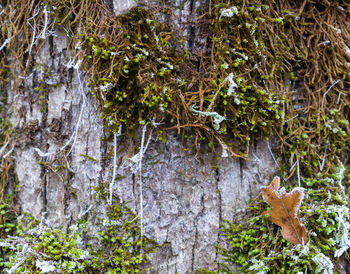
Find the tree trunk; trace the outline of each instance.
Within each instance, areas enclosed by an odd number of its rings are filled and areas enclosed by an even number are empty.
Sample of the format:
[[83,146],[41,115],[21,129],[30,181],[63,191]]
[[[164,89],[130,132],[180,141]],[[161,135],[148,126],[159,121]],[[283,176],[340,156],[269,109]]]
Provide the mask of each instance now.
[[[95,197],[93,189],[101,181],[110,181],[113,173],[113,158],[109,152],[114,143],[101,141],[105,135],[93,97],[86,86],[89,80],[85,72],[74,68],[69,63],[71,56],[68,47],[68,39],[63,32],[56,31],[56,36],[50,36],[35,58],[35,63],[43,65],[33,70],[25,80],[25,85],[18,89],[13,78],[10,86],[6,86],[7,94],[7,111],[18,135],[21,146],[13,149],[14,168],[18,177],[18,205],[23,212],[28,212],[38,219],[43,219],[49,226],[66,228],[77,220],[92,205],[97,212],[105,210]],[[248,160],[228,158],[220,158],[214,162],[216,155],[208,151],[189,155],[182,149],[182,142],[176,132],[169,134],[165,143],[152,139],[142,161],[142,186],[140,183],[137,165],[126,158],[125,147],[129,145],[127,140],[123,138],[118,139],[118,159],[122,159],[116,172],[121,179],[115,182],[115,193],[122,202],[127,202],[134,213],[140,216],[140,192],[142,188],[142,229],[144,234],[158,243],[166,245],[159,248],[150,257],[150,273],[193,273],[199,268],[206,268],[214,271],[218,269],[218,256],[214,246],[220,242],[219,228],[223,219],[232,220],[235,215],[246,208],[250,199],[258,195],[260,186],[265,185],[276,168],[268,143],[260,140],[250,152]],[[183,22],[195,21],[196,11],[203,1],[185,1],[179,16]],[[133,5],[132,1],[113,1],[115,13],[123,12]],[[199,31],[191,23],[187,30],[189,47],[196,47],[193,36]],[[38,83],[45,81],[51,85],[49,92],[44,91],[39,95],[34,90]],[[64,147],[71,147],[66,161],[60,157]],[[54,173],[45,162],[57,167]],[[60,166],[69,165],[69,170],[60,170]],[[61,83],[56,88],[52,83]],[[175,5],[180,5],[180,1],[175,1]],[[136,138],[141,138],[141,132]]]

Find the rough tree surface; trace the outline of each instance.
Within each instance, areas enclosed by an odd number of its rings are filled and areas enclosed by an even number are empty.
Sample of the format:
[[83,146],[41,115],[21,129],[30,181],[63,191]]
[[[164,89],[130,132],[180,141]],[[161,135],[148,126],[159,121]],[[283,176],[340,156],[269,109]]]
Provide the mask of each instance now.
[[[84,72],[73,69],[69,65],[70,54],[67,50],[67,37],[62,33],[56,32],[56,36],[50,38],[37,56],[37,62],[45,64],[52,73],[52,78],[64,84],[52,89],[48,96],[47,111],[41,111],[44,105],[37,103],[31,104],[35,95],[31,90],[34,85],[42,76],[39,69],[26,79],[26,92],[19,94],[12,87],[8,87],[8,113],[12,113],[11,121],[18,131],[26,134],[27,138],[23,140],[23,147],[14,150],[15,168],[19,182],[18,201],[22,211],[28,212],[38,218],[43,218],[53,227],[67,227],[94,202],[91,187],[96,186],[100,180],[108,180],[112,174],[112,159],[106,161],[107,145],[101,141],[104,133],[93,99],[86,86],[88,80]],[[194,273],[197,268],[218,269],[218,260],[215,250],[215,244],[219,242],[219,225],[225,219],[232,220],[235,214],[246,207],[250,199],[258,194],[261,185],[265,185],[276,168],[266,141],[262,141],[251,149],[248,160],[225,158],[218,159],[215,169],[212,165],[213,154],[206,154],[188,156],[182,149],[181,143],[175,134],[169,136],[164,144],[153,139],[144,157],[143,171],[143,228],[145,235],[155,239],[158,243],[167,245],[158,249],[150,258],[150,267],[152,272],[161,273]],[[131,209],[138,214],[140,209],[139,186],[131,163],[125,161],[116,172],[124,178],[116,182],[118,187],[116,193],[122,201],[128,201]],[[53,160],[50,154],[56,152],[68,142],[73,135],[74,146],[71,154],[70,167],[74,172],[67,183],[58,176],[45,170],[38,162]],[[185,1],[180,16],[182,20],[194,20],[196,8],[204,1]],[[113,0],[115,13],[125,11],[133,5],[131,0]],[[81,155],[87,155],[97,161],[90,161]],[[192,28],[189,32],[193,35],[197,30]],[[76,195],[75,199],[70,195],[73,191]],[[118,143],[121,148],[124,143]]]

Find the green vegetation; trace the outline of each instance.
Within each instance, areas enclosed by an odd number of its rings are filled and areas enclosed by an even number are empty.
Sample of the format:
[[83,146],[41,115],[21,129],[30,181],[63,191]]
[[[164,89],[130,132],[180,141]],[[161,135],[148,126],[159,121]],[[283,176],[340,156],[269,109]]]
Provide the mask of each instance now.
[[[40,67],[33,56],[56,30],[70,37],[72,62],[77,66],[81,63],[90,76],[89,88],[95,97],[107,133],[114,134],[121,127],[131,138],[139,125],[150,125],[155,128],[160,141],[166,141],[166,131],[174,130],[183,135],[197,150],[199,142],[208,143],[214,152],[219,148],[225,157],[228,151],[233,157],[247,158],[250,145],[260,139],[275,136],[279,144],[275,154],[279,162],[280,174],[288,191],[297,185],[305,188],[306,197],[300,209],[302,220],[308,231],[309,242],[304,246],[293,247],[280,236],[279,229],[261,216],[267,205],[257,197],[248,209],[244,221],[228,222],[223,226],[223,235],[227,240],[227,246],[217,248],[224,258],[222,272],[230,272],[233,264],[239,265],[242,272],[279,273],[332,270],[336,268],[338,257],[348,249],[349,214],[348,210],[349,158],[349,93],[350,89],[349,68],[349,31],[346,26],[349,4],[344,1],[234,1],[212,0],[210,6],[202,8],[201,20],[197,21],[197,27],[207,30],[201,38],[210,50],[196,53],[189,50],[171,28],[157,19],[159,15],[169,15],[172,11],[168,8],[139,6],[117,17],[100,1],[81,0],[77,1],[33,1],[33,7],[27,10],[25,0],[12,0],[2,4],[2,19],[4,27],[0,31],[0,41],[5,41],[0,52],[1,80],[4,84],[10,74],[18,70],[25,76],[36,66]],[[66,232],[43,227],[43,232],[52,235],[41,239],[34,231],[41,225],[29,219],[29,226],[24,228],[20,217],[17,221],[2,219],[2,237],[12,233],[33,249],[38,248],[46,256],[30,252],[21,265],[26,268],[40,269],[40,265],[33,265],[33,258],[52,261],[52,265],[63,271],[136,271],[146,257],[140,257],[141,242],[146,254],[154,249],[146,249],[147,241],[141,241],[135,218],[126,207],[117,203],[109,208],[109,212],[97,225],[101,226],[97,248],[82,248],[78,242],[89,221],[80,223],[77,230]],[[2,268],[9,268],[16,264],[24,246],[18,248],[0,247],[3,255]],[[47,70],[35,89],[43,101],[53,83],[44,80],[52,75]],[[13,89],[21,87],[24,78],[15,77]],[[1,178],[6,178],[9,163],[2,162],[3,174]],[[0,196],[5,211],[13,208]],[[1,196],[5,192],[6,182],[2,181]],[[8,141],[6,133],[1,139],[2,145]],[[12,62],[5,56],[11,56],[17,63]],[[123,219],[121,213],[126,212],[127,218]],[[10,238],[2,242],[11,244]],[[98,199],[106,200],[103,194]]]
[[129,13],[118,17],[115,31],[116,35],[110,40],[92,35],[83,35],[82,44],[85,49],[85,56],[86,60],[91,67],[92,77],[89,85],[102,111],[101,117],[105,122],[106,126],[113,131],[117,130],[120,124],[131,131],[136,125],[145,124],[145,121],[162,122],[165,118],[169,105],[174,100],[173,95],[179,86],[176,80],[180,58],[174,55],[174,50],[168,42],[160,34],[159,28],[155,23],[155,21],[144,8],[135,8]]
[[[279,159],[280,173],[285,180],[284,185],[289,192],[295,186],[304,187],[306,196],[299,211],[308,232],[309,242],[304,246],[294,246],[284,240],[278,227],[265,219],[261,214],[269,206],[259,197],[252,202],[243,221],[241,215],[234,221],[223,224],[223,235],[228,245],[217,249],[223,256],[223,268],[220,272],[230,273],[233,265],[239,265],[242,273],[295,273],[309,271],[336,271],[338,259],[349,247],[348,235],[350,224],[348,202],[349,171],[348,167],[349,159],[349,99],[350,83],[348,67],[347,42],[349,34],[345,27],[345,15],[343,11],[349,5],[341,2],[330,4],[319,1],[315,4],[305,0],[302,6],[286,1],[279,1],[272,4],[251,0],[247,6],[240,1],[234,1],[230,4],[215,1],[216,19],[214,27],[218,34],[213,41],[222,47],[222,52],[231,51],[227,54],[218,55],[223,58],[220,63],[229,63],[232,58],[241,59],[238,65],[233,61],[233,70],[245,65],[252,86],[260,85],[278,90],[277,95],[283,110],[278,113],[282,121],[274,131],[274,135],[279,137],[279,148],[274,156]],[[238,51],[248,57],[248,61],[236,55]],[[334,30],[330,25],[337,26]]]
[[[304,246],[295,246],[287,242],[280,233],[280,228],[265,219],[261,214],[269,206],[262,200],[254,201],[247,210],[249,214],[243,222],[239,219],[234,223],[229,222],[225,223],[222,232],[227,241],[228,248],[218,248],[218,252],[224,256],[223,271],[230,273],[230,263],[240,265],[240,271],[247,273],[255,273],[259,271],[266,273],[294,273],[319,270],[319,272],[333,269],[337,264],[337,258],[345,252],[347,248],[350,219],[347,194],[343,192],[339,184],[346,179],[345,168],[340,167],[327,177],[312,180],[303,178],[301,186],[305,188],[305,198],[300,209],[302,223],[306,226],[308,234],[308,243]],[[324,264],[320,263],[315,257],[323,260]]]
[[[215,140],[229,149],[235,156],[246,156],[239,152],[237,144],[249,144],[251,140],[270,135],[272,126],[281,121],[281,103],[274,94],[274,90],[268,90],[260,84],[256,85],[254,80],[241,73],[241,68],[235,68],[235,64],[240,60],[240,67],[247,61],[236,58],[232,59],[232,53],[228,49],[230,45],[226,42],[225,49],[221,44],[222,37],[218,39],[214,37],[213,49],[215,56],[227,55],[231,58],[216,59],[206,60],[204,65],[211,68],[210,72],[195,79],[194,89],[190,87],[187,79],[191,78],[195,71],[193,63],[193,57],[186,56],[182,50],[174,51],[182,45],[174,46],[172,37],[164,36],[164,31],[146,9],[138,7],[126,14],[118,17],[116,36],[112,36],[100,38],[95,36],[84,35],[82,39],[86,51],[85,56],[90,64],[93,77],[90,83],[91,89],[101,107],[102,112],[101,116],[107,126],[115,132],[121,123],[126,129],[134,129],[136,125],[151,121],[155,127],[163,122],[167,124],[177,122],[176,128],[190,127],[195,130],[196,139],[204,139]],[[248,58],[242,53],[238,51],[233,54],[239,57]],[[253,63],[257,61],[253,58],[248,62],[251,70]],[[233,141],[223,137],[228,134],[233,137]],[[168,129],[158,126],[158,132]],[[259,79],[265,78],[260,74]]]
[[[282,101],[277,99],[277,91],[263,85],[265,75],[254,64],[262,59],[254,50],[254,56],[249,51],[245,53],[235,49],[229,50],[230,44],[229,40],[223,45],[223,37],[213,37],[213,57],[204,56],[201,66],[206,69],[199,74],[195,66],[196,58],[182,50],[183,45],[176,41],[172,34],[166,31],[167,27],[156,23],[156,19],[145,8],[137,7],[126,14],[118,17],[113,35],[109,34],[102,37],[86,34],[82,35],[82,44],[85,51],[85,59],[89,65],[92,77],[90,84],[91,90],[101,108],[102,113],[101,117],[108,128],[115,132],[120,124],[130,132],[136,125],[151,122],[157,129],[161,140],[165,139],[163,132],[170,129],[182,129],[195,131],[193,136],[195,143],[208,139],[211,146],[214,142],[220,144],[224,152],[229,151],[233,156],[246,157],[246,153],[239,151],[242,145],[246,145],[246,152],[252,141],[270,135],[273,127],[280,123],[282,118]],[[255,39],[250,32],[245,33],[249,40]],[[254,77],[249,76],[249,71],[253,71]],[[220,29],[212,30],[221,33]],[[251,55],[250,60],[246,54]]]
[[[12,215],[8,208],[9,201],[0,206],[0,214],[7,217],[0,226],[0,232],[3,238],[0,242],[0,271],[16,270],[16,273],[28,272],[33,273],[46,273],[50,272],[69,273],[137,273],[144,270],[141,265],[148,260],[147,255],[154,251],[157,246],[154,242],[145,237],[141,239],[138,218],[124,205],[115,199],[112,205],[106,205],[107,213],[100,213],[96,222],[92,222],[91,214],[87,212],[74,224],[67,229],[54,229],[26,214],[22,214],[16,218],[7,219]],[[106,193],[97,188],[96,193],[101,201],[106,202]],[[91,236],[92,225],[97,231],[98,236]],[[88,236],[92,237],[87,245],[83,240]]]

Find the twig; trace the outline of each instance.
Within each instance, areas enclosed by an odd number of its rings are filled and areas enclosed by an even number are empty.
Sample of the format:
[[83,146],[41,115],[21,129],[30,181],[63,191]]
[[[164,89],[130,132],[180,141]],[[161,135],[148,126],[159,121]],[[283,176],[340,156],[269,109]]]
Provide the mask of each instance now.
[[341,103],[340,102],[340,99],[342,94],[340,91],[337,99],[337,104]]
[[9,143],[9,140],[1,147],[0,152],[0,157],[1,157],[4,151]]
[[119,128],[117,133],[114,133],[114,139],[113,146],[114,144],[113,153],[113,171],[112,180],[110,184],[109,195],[109,204],[112,205],[113,189],[116,175],[117,159],[117,137],[121,135],[121,131],[122,127],[123,126],[119,125]]
[[0,51],[10,42],[13,37],[14,36],[11,37],[6,39],[2,45],[0,47]]
[[297,160],[291,167],[289,170],[291,172],[294,168],[297,163]]
[[143,196],[142,177],[142,160],[144,152],[144,140],[147,127],[147,123],[146,123],[142,130],[142,135],[140,151],[140,159],[138,164],[139,164],[139,184],[140,194],[139,192],[140,198],[140,225],[141,243],[140,253],[142,256],[142,247],[143,229]]
[[147,128],[148,123],[146,123],[143,128],[142,130],[142,134],[140,151],[140,155],[138,164],[139,170],[139,184],[140,184],[139,188],[140,194],[139,192],[140,198],[140,227],[141,243],[140,256],[142,255],[142,251],[143,231],[143,194],[142,175],[142,162],[143,156],[150,142],[152,135],[152,129],[149,135],[146,145],[144,145],[145,140],[145,136]]
[[285,121],[285,100],[283,100],[283,110],[282,119],[281,130],[283,133],[283,129]]
[[[80,126],[82,115],[85,105],[85,96],[82,83],[80,77],[79,73],[79,69],[77,69],[78,78],[79,82],[79,87],[81,92],[82,100],[82,105],[79,116],[74,133],[73,132],[72,138],[74,135],[74,139],[70,150],[67,155],[69,155],[71,152],[73,148],[75,143],[76,143],[77,134]],[[71,141],[72,137],[70,140]],[[62,148],[61,151],[63,150]]]
[[44,16],[44,26],[42,31],[39,36],[42,39],[46,39],[46,31],[48,24],[48,14],[47,7],[45,4],[44,8],[44,12],[43,10]]
[[296,115],[291,118],[290,118],[284,122],[286,123],[298,117],[299,115],[300,114],[296,114]]
[[86,214],[90,211],[93,206],[91,205],[87,208],[89,209],[87,209],[83,212],[78,215],[78,219],[80,219]]
[[27,19],[27,22],[30,27],[32,27],[33,31],[32,39],[28,52],[29,52],[28,57],[28,59],[26,63],[26,67],[28,67],[29,62],[31,54],[32,48],[34,45],[36,38],[36,23],[34,19],[34,26],[32,26],[29,22],[30,20],[35,18],[39,13],[39,10],[35,10],[33,15],[32,17]]
[[326,156],[326,152],[328,147],[328,142],[326,142],[326,145],[323,157],[320,168],[320,171],[322,171],[324,166]]
[[14,149],[14,145],[3,157],[3,158],[7,158],[12,152]]
[[267,143],[268,149],[274,161],[276,166],[279,167],[279,166],[272,151],[268,140],[266,141]]
[[321,106],[321,111],[323,108],[325,97],[328,93],[336,84],[340,82],[339,78],[338,80],[334,81],[328,89],[323,96]]
[[296,163],[297,165],[297,175],[299,187],[301,187],[300,173],[299,162],[299,156],[298,154]]

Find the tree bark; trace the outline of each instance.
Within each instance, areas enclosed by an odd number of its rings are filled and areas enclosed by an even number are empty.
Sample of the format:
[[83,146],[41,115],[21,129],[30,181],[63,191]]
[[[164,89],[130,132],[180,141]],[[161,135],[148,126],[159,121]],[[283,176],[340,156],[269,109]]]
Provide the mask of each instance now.
[[[112,142],[105,143],[101,140],[105,135],[93,97],[86,86],[89,80],[84,71],[70,67],[69,62],[71,57],[68,48],[68,39],[63,32],[57,31],[55,37],[50,37],[36,57],[35,62],[43,65],[32,72],[19,92],[15,87],[14,81],[7,88],[7,113],[11,113],[11,121],[21,137],[21,147],[16,147],[12,154],[19,183],[17,198],[21,211],[31,213],[35,218],[43,219],[52,227],[67,227],[92,205],[96,208],[96,212],[105,210],[96,198],[92,188],[98,186],[99,181],[110,181],[113,171],[113,158],[108,154],[113,146]],[[185,155],[181,141],[175,132],[169,134],[165,143],[158,142],[154,137],[144,156],[142,164],[143,219],[142,228],[146,236],[155,239],[158,244],[167,244],[159,248],[150,257],[150,273],[193,273],[199,268],[206,268],[214,271],[218,269],[218,257],[214,246],[220,242],[219,227],[223,219],[232,220],[236,214],[245,209],[250,199],[258,194],[260,186],[265,185],[276,168],[273,158],[266,141],[259,142],[251,149],[248,160],[225,158],[221,158],[214,163],[215,155],[209,152],[203,152],[196,155]],[[117,175],[123,178],[115,182],[116,188],[115,193],[122,202],[127,202],[132,211],[140,216],[140,182],[135,164],[126,158],[125,148],[128,144],[127,140],[121,138],[118,142],[118,159],[123,159],[117,171]],[[200,6],[202,1],[186,1],[179,13],[182,22],[194,21],[196,7]],[[38,82],[48,80],[61,84],[57,87],[51,87],[48,93],[43,94],[45,101],[41,103],[34,89]],[[132,1],[114,1],[113,5],[115,12],[123,12],[132,6]],[[198,47],[191,36],[199,32],[192,24],[187,31],[189,47]],[[72,148],[65,161],[58,157],[65,146]],[[51,162],[57,169],[56,173],[38,162]],[[60,171],[59,166],[68,164],[71,171]],[[50,79],[45,78],[45,69],[51,73]],[[90,162],[84,155],[91,157],[95,160]],[[175,1],[174,5],[180,5],[180,1]]]

